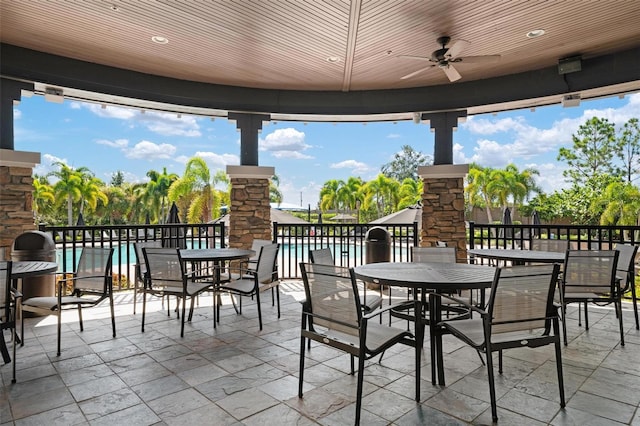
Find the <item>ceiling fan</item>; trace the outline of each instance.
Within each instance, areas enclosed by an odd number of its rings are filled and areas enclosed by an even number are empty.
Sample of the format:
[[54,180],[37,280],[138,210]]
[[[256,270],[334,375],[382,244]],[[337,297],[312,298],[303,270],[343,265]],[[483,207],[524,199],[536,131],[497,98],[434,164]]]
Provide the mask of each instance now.
[[400,55],[400,57],[424,61],[428,61],[434,63],[428,66],[401,77],[401,79],[408,79],[431,68],[436,67],[441,68],[448,78],[452,82],[459,80],[461,76],[453,66],[454,63],[488,63],[495,62],[500,60],[500,55],[489,55],[460,57],[458,56],[470,43],[464,40],[454,40],[448,48],[447,45],[452,40],[447,36],[442,36],[437,39],[437,43],[443,47],[434,51],[429,57],[406,55]]

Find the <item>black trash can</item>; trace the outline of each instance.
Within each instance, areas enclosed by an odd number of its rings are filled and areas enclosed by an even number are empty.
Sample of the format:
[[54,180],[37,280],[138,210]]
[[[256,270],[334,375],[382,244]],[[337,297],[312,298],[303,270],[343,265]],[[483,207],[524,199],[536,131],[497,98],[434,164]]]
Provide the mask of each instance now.
[[[49,234],[39,231],[28,231],[15,238],[13,243],[11,256],[13,261],[29,261],[33,260],[38,261],[56,262],[56,250],[55,243]],[[29,277],[22,279],[22,293],[25,300],[32,297],[42,297],[55,296],[55,274],[48,274],[41,276]]]
[[365,260],[366,264],[390,261],[391,247],[391,237],[389,233],[385,228],[379,227],[373,227],[368,230],[365,236],[365,243],[366,253]]

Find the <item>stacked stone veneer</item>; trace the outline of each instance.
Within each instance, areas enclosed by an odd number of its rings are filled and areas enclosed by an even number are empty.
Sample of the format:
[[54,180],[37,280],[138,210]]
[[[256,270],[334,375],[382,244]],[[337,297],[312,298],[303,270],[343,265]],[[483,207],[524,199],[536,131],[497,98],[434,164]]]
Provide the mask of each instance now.
[[229,241],[229,247],[250,249],[254,239],[272,240],[269,194],[270,179],[260,178],[231,178],[231,203]]
[[[445,241],[449,246],[456,245],[458,262],[466,263],[466,234],[464,212],[464,177],[433,177],[420,173],[423,179],[423,185],[424,189],[422,197],[423,208],[422,219],[421,246],[435,246],[437,241]],[[431,166],[435,168],[444,166]]]
[[22,233],[28,230],[33,230],[36,228],[32,206],[33,194],[32,195],[33,188],[32,169],[28,167],[20,167],[0,166],[0,247],[4,248],[6,257],[8,256],[14,239]]

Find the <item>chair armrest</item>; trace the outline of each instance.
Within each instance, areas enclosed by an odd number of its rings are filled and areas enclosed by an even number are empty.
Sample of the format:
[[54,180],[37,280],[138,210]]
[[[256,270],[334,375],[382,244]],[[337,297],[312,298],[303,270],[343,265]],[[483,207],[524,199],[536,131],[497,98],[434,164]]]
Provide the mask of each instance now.
[[420,309],[420,301],[414,300],[416,301],[408,301],[386,306],[388,307],[376,309],[373,311],[363,315],[362,318],[364,320],[368,320],[377,317],[382,314],[393,309],[413,308]]
[[468,309],[477,313],[483,316],[489,315],[488,314],[485,310],[478,307],[469,303],[470,302],[466,301],[446,295],[442,294],[434,293],[433,294],[437,297],[448,299],[454,302],[463,306]]

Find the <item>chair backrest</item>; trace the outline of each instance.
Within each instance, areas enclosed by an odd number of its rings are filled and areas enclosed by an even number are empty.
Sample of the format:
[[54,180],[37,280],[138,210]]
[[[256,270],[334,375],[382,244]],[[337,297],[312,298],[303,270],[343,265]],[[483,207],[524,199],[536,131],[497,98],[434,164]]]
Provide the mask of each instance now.
[[417,247],[413,246],[411,251],[412,255],[412,262],[423,263],[456,263],[456,247],[443,247],[439,246],[427,247]]
[[563,286],[565,294],[589,292],[592,293],[609,293],[615,296],[615,283],[617,266],[619,254],[618,250],[594,250],[590,251],[586,250],[569,250],[566,254],[562,278]]
[[108,294],[112,277],[112,262],[113,248],[83,247],[75,274],[74,287],[74,291],[79,291],[85,293],[91,293]]
[[256,268],[259,283],[270,283],[275,281],[278,279],[277,266],[277,255],[279,248],[279,243],[270,243],[266,245],[263,245],[260,249],[258,261]]
[[0,323],[8,321],[10,317],[11,301],[11,277],[12,261],[0,261]]
[[531,245],[532,250],[556,252],[565,253],[569,248],[569,240],[549,239],[533,239]]
[[143,248],[150,248],[148,247],[157,248],[162,248],[162,240],[154,240],[152,241],[134,242],[134,249],[136,257],[136,275],[138,280],[142,281],[145,273],[146,273],[146,263],[144,257]]
[[489,315],[491,319],[491,334],[512,332],[545,328],[545,319],[552,315],[555,309],[553,303],[559,268],[559,264],[542,264],[544,265],[504,267],[497,269],[490,295],[488,309]]
[[183,285],[183,264],[180,257],[178,248],[168,248],[144,247],[142,249],[146,265],[148,283],[153,287],[158,288],[168,286],[174,287]]
[[252,241],[252,245],[251,249],[256,253],[248,259],[251,261],[257,261],[259,257],[261,247],[267,245],[274,243],[270,240],[260,239],[255,239]]
[[357,290],[355,276],[352,269],[344,267],[314,263],[300,263],[304,283],[307,307],[306,311],[313,313],[309,320],[311,329],[318,326],[352,335],[358,335],[361,316],[361,308]]
[[616,244],[615,248],[619,253],[617,267],[617,271],[624,271],[625,273],[634,272],[635,268],[635,259],[638,249],[638,245],[626,244]]
[[330,248],[321,248],[323,249],[309,250],[309,258],[311,263],[321,264],[328,265],[334,265],[335,261],[332,253]]

